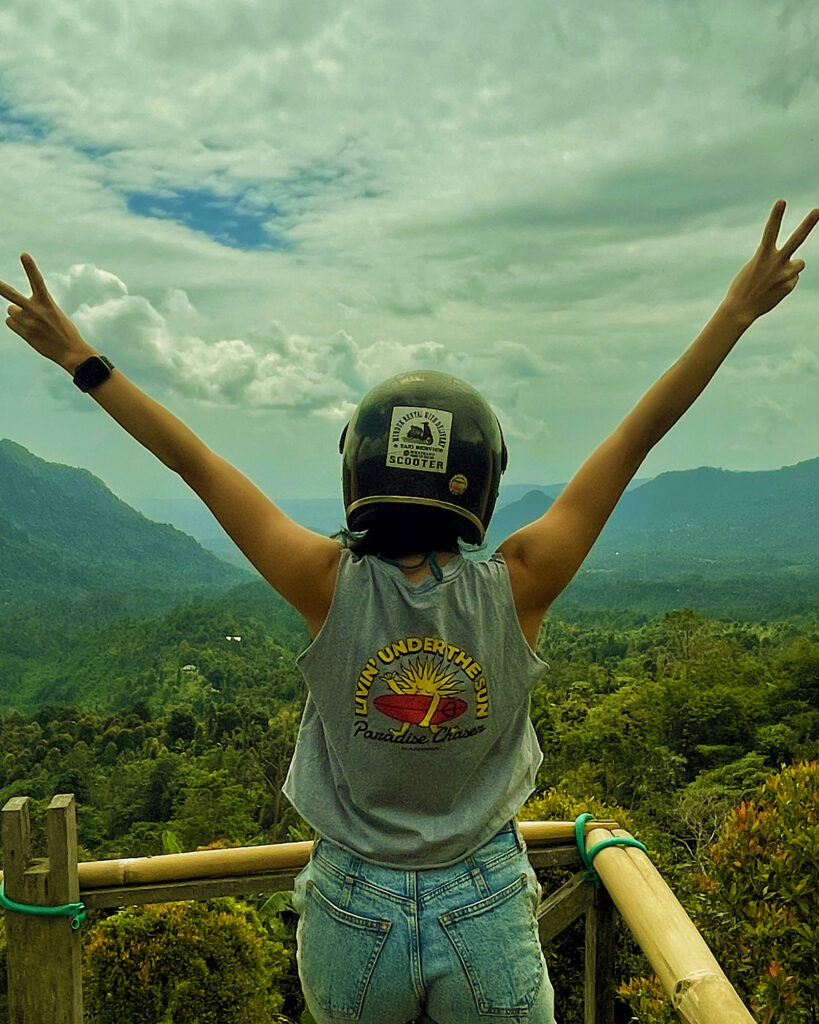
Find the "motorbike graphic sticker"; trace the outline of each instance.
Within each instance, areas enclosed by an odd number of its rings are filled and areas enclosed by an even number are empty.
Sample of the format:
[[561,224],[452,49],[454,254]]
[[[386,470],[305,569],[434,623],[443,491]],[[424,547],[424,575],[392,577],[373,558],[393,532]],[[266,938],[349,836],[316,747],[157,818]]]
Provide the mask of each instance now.
[[452,425],[452,412],[419,407],[398,406],[393,408],[386,459],[386,465],[393,468],[442,473],[446,472]]

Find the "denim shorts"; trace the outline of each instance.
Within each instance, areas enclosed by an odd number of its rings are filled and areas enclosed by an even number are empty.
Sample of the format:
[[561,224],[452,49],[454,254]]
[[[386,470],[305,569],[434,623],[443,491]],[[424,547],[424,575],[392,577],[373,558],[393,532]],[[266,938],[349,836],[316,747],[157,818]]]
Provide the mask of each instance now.
[[535,912],[541,892],[516,823],[513,819],[480,849],[450,867],[407,871],[372,864],[324,837],[316,843],[310,861],[295,879],[294,906],[300,916],[297,931],[299,973],[307,1005],[317,1024],[357,1021],[363,1024],[404,1024],[416,1020],[428,1024],[472,1024],[507,1021],[554,1024],[553,991],[539,942]]

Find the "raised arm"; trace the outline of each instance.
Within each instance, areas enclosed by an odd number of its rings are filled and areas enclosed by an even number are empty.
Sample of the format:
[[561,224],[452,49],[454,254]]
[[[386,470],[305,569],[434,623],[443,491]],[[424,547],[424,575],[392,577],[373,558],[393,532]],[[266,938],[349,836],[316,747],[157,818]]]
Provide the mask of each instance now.
[[735,278],[725,298],[697,338],[672,367],[652,386],[614,432],[593,452],[544,515],[508,538],[499,549],[508,564],[518,615],[525,635],[533,645],[547,608],[574,577],[624,491],[651,448],[668,432],[704,389],[736,342],[753,321],[775,307],[796,285],[805,261],[791,258],[819,220],[819,209],[812,210],[781,249],[775,247],[786,203],[780,200],[774,205],[756,253]]
[[[90,393],[94,400],[138,441],[177,474],[203,499],[221,525],[259,572],[304,617],[313,635],[322,625],[332,598],[340,549],[336,542],[299,526],[274,505],[248,478],[206,446],[185,424],[129,381],[121,371],[116,370]],[[72,375],[81,362],[98,353],[82,337],[73,323],[55,304],[32,257],[25,253],[20,257],[32,288],[30,299],[0,280],[0,294],[12,303],[6,324],[40,354],[55,362]]]

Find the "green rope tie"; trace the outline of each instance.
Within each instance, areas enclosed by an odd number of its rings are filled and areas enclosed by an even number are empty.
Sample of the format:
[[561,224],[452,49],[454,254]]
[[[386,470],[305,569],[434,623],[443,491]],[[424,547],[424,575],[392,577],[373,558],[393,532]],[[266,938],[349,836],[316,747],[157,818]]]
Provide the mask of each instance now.
[[407,570],[411,571],[419,568],[428,562],[432,576],[439,584],[443,579],[443,572],[438,562],[434,551],[424,555],[415,565],[405,565],[396,560],[379,553],[378,558],[386,563],[397,567],[403,570]]
[[637,848],[648,854],[646,846],[632,837],[613,837],[603,840],[596,844],[587,853],[585,843],[584,828],[587,821],[594,820],[595,815],[587,812],[580,815],[575,819],[575,836],[577,848],[586,869],[584,875],[586,881],[594,882],[598,887],[601,883],[601,879],[593,866],[593,859],[603,849],[614,846],[631,847]]
[[60,906],[37,906],[18,903],[10,899],[5,895],[4,882],[0,882],[0,907],[9,911],[38,916],[66,916],[71,918],[71,928],[77,930],[81,927],[86,918],[85,906],[82,902],[72,903]]

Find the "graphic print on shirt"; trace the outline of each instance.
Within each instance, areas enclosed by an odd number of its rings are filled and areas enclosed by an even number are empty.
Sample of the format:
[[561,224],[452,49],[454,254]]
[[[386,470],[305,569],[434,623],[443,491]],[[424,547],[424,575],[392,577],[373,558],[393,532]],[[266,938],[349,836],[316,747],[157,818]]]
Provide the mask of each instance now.
[[365,663],[356,681],[354,735],[361,738],[421,746],[468,738],[484,731],[490,711],[489,687],[481,665],[465,650],[438,637],[410,636],[395,641],[374,653]]

